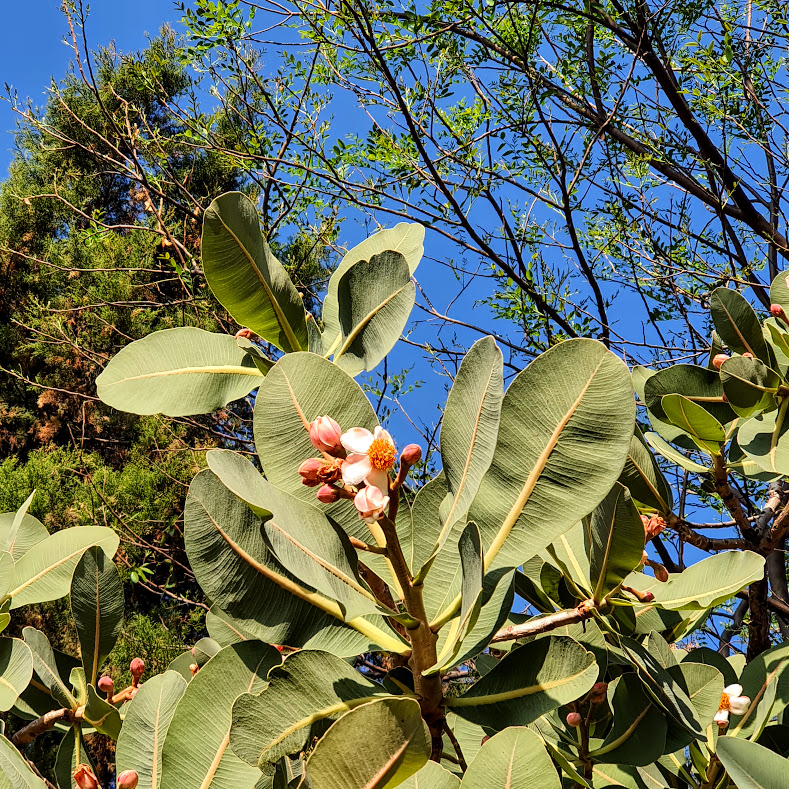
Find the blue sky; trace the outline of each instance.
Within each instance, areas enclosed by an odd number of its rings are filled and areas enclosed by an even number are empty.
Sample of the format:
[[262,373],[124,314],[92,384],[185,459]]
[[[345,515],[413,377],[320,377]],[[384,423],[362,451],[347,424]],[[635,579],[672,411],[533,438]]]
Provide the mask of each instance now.
[[[59,78],[63,75],[72,55],[71,49],[63,42],[69,32],[66,21],[60,10],[61,0],[27,0],[23,2],[3,3],[3,24],[0,28],[0,85],[6,83],[18,92],[20,98],[30,97],[36,104],[43,104],[51,75]],[[116,0],[93,0],[90,4],[90,13],[86,27],[89,43],[94,47],[114,41],[119,50],[126,51],[144,47],[147,33],[154,34],[165,20],[175,22],[180,16],[172,0],[135,0],[131,2]],[[4,175],[11,158],[12,138],[9,132],[14,128],[15,118],[8,101],[4,100],[0,102],[0,173]]]

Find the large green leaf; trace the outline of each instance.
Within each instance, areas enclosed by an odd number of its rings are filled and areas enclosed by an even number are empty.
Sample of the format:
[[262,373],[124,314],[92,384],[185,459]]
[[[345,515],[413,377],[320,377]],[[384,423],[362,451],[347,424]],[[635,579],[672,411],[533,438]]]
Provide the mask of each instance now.
[[[441,506],[448,496],[447,480],[442,472],[417,490],[411,510],[411,528],[408,534],[399,534],[401,544],[407,563],[415,576],[432,555],[441,536],[442,529]],[[451,550],[456,546],[460,532],[460,528],[445,535],[445,541],[452,536],[452,545],[441,552],[440,557],[447,567],[447,571],[454,573],[459,571],[459,558],[456,550]],[[435,594],[442,581],[436,581],[434,573],[429,583],[425,585],[425,595]]]
[[187,687],[186,681],[174,671],[167,672],[153,677],[141,685],[131,702],[126,708],[123,726],[117,742],[116,767],[118,773],[128,770],[136,770],[139,778],[138,789],[158,789],[162,770],[162,753],[166,734],[178,704]]
[[364,370],[372,371],[395,345],[406,325],[415,301],[415,284],[411,281],[408,263],[399,252],[385,251],[356,264],[341,277],[338,287],[339,315],[342,337],[333,361],[353,376]]
[[0,736],[0,789],[46,789],[46,785],[41,777],[34,773],[27,761],[23,758],[18,749],[4,736]]
[[739,446],[750,459],[766,471],[782,475],[789,474],[789,419],[786,414],[789,407],[789,397],[783,399],[780,405],[776,410],[756,416],[746,421],[740,426],[737,437]]
[[33,673],[33,657],[30,649],[24,641],[14,638],[0,638],[0,711],[5,712],[12,708],[20,695],[27,688]]
[[266,674],[274,666],[280,664],[281,656],[272,646],[255,641],[249,641],[224,648],[199,670],[186,689],[177,705],[167,732],[162,752],[161,789],[183,789],[189,787],[204,789],[252,789],[261,776],[259,771],[241,761],[229,748],[232,704],[239,696],[246,693],[258,693],[266,686]]
[[739,789],[785,789],[789,772],[789,760],[756,743],[733,737],[720,737],[717,744],[717,755],[729,775]]
[[[722,693],[724,688],[724,676],[715,666],[689,661],[684,661],[678,665],[668,667],[667,671],[683,690],[691,701],[698,721],[703,729],[713,723],[714,716],[718,711]],[[650,638],[656,634],[650,634]]]
[[627,459],[619,481],[628,488],[633,499],[645,506],[650,507],[664,514],[673,511],[673,501],[671,488],[649,449],[640,430],[636,425],[630,445]]
[[739,292],[721,287],[715,289],[710,298],[711,317],[717,332],[724,344],[732,351],[739,354],[750,353],[767,364],[771,361],[757,315],[746,299]]
[[560,789],[561,783],[559,777],[542,740],[535,732],[523,727],[511,727],[495,735],[487,741],[474,758],[463,777],[460,789],[491,789],[500,787],[510,789]]
[[326,296],[324,300],[322,317],[324,326],[324,353],[329,354],[337,350],[341,341],[338,292],[341,279],[356,263],[367,260],[376,255],[388,250],[396,251],[405,258],[408,264],[410,274],[413,275],[422,257],[425,231],[423,226],[418,224],[400,223],[393,228],[380,231],[351,249],[344,257],[330,278]]
[[464,358],[447,399],[440,434],[440,442],[443,470],[449,492],[439,511],[443,527],[436,543],[435,551],[442,547],[455,523],[465,518],[483,477],[490,465],[496,445],[503,397],[503,364],[501,352],[492,337],[485,337],[474,344]]
[[639,514],[632,501],[628,489],[617,483],[601,504],[583,520],[584,534],[590,568],[590,578],[594,601],[601,602],[605,596],[615,589],[634,568],[640,564],[644,547],[644,527]]
[[190,327],[183,327],[155,332],[124,347],[109,363],[96,381],[98,395],[103,402],[119,410],[143,415],[161,413],[171,416],[179,416],[209,413],[247,394],[261,384],[263,377],[253,362],[236,343],[232,336],[213,333]]
[[500,730],[508,726],[527,725],[545,713],[578,698],[591,688],[598,676],[598,668],[593,655],[572,639],[562,636],[552,636],[537,640],[514,650],[504,657],[496,667],[486,674],[463,695],[446,699],[447,707],[462,717],[478,724]]
[[77,631],[86,679],[89,684],[94,684],[102,664],[113,648],[122,628],[124,612],[124,596],[122,583],[116,566],[101,548],[94,546],[85,551],[74,572],[71,584],[71,608]]
[[740,417],[747,418],[762,411],[776,407],[776,393],[782,381],[780,375],[758,359],[738,356],[727,359],[720,368],[720,375],[727,401]]
[[264,505],[262,499],[262,476],[250,461],[241,454],[231,450],[219,449],[206,452],[206,459],[209,469],[221,480],[223,484],[248,506],[255,514],[262,518],[271,518],[271,513]]
[[303,650],[289,656],[282,665],[271,671],[267,689],[258,695],[246,694],[238,698],[233,708],[233,724],[230,737],[233,751],[248,764],[260,766],[278,761],[282,756],[299,751],[304,745],[309,734],[309,727],[317,721],[335,717],[370,701],[391,696],[381,685],[368,680],[345,661],[326,652]]
[[287,352],[308,349],[308,338],[304,306],[299,294],[281,263],[274,257],[262,234],[256,209],[247,196],[238,192],[230,192],[215,199],[206,211],[204,217],[201,249],[206,280],[216,297],[240,325],[251,329],[268,342]]
[[[600,503],[616,481],[623,469],[633,432],[635,409],[629,373],[623,363],[601,344],[593,340],[580,339],[563,342],[540,356],[514,379],[504,398],[497,444],[492,461],[469,511],[469,518],[480,527],[487,569],[493,566],[516,566],[538,553]],[[573,496],[567,496],[567,485],[572,484]]]
[[719,422],[724,425],[736,418],[736,415],[729,405],[724,402],[724,394],[718,371],[687,364],[677,364],[660,371],[648,378],[644,386],[645,402],[649,411],[662,421],[669,422],[661,404],[663,396],[670,394],[680,394],[701,406],[706,410]]
[[[305,646],[327,629],[345,628],[343,610],[338,603],[301,584],[277,561],[261,535],[261,520],[223,484],[209,469],[197,474],[191,485],[185,507],[185,545],[190,564],[201,587],[208,597],[244,627],[263,640],[291,646]],[[353,619],[348,633],[339,633],[335,647],[331,634],[322,642],[325,649],[340,649],[343,655],[357,654],[378,646],[395,651],[405,652],[406,644],[389,631],[382,617]]]
[[69,593],[74,571],[83,554],[89,547],[97,546],[112,558],[119,545],[119,536],[108,527],[88,526],[79,526],[58,531],[36,545],[35,550],[29,551],[15,564],[12,588],[5,596],[11,598],[11,609],[31,604],[59,599]]
[[[257,396],[253,424],[256,448],[267,479],[278,488],[311,504],[315,502],[315,490],[303,485],[297,470],[303,460],[318,455],[309,438],[308,429],[310,422],[323,415],[330,415],[345,432],[353,427],[362,427],[371,431],[379,424],[375,412],[361,388],[348,374],[327,360],[312,353],[286,354],[264,379]],[[343,500],[321,508],[345,529],[348,534],[359,539],[369,540],[369,531],[350,501]]]
[[627,580],[627,585],[640,591],[650,591],[654,596],[653,605],[671,610],[708,609],[728,600],[750,583],[763,577],[764,571],[764,557],[749,551],[726,551],[706,558],[686,568],[683,572],[670,574],[668,582],[661,582],[640,572],[631,574]]
[[370,702],[352,710],[334,723],[319,741],[307,760],[305,770],[311,789],[393,789],[414,774],[427,763],[430,753],[430,734],[421,716],[419,704],[414,698],[390,698]]

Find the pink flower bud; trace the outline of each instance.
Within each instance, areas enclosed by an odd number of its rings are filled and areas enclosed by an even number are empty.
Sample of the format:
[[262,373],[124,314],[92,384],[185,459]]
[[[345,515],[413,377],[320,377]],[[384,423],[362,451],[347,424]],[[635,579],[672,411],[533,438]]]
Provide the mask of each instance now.
[[111,677],[104,675],[98,681],[97,685],[98,689],[105,693],[110,694],[114,691],[114,683]]
[[719,370],[724,362],[728,360],[729,357],[725,354],[717,354],[712,358],[712,363],[715,368]]
[[309,430],[310,441],[316,449],[330,453],[334,453],[343,449],[341,441],[342,432],[337,422],[328,416],[322,416],[313,421],[310,425]]
[[126,770],[116,777],[116,789],[136,789],[138,782],[138,773],[133,770]]
[[651,591],[646,591],[641,593],[640,602],[644,603],[648,603],[654,601],[654,595]]
[[137,688],[139,681],[145,670],[145,666],[144,661],[140,658],[134,658],[130,664],[130,671],[132,675],[132,684],[133,688]]
[[575,712],[570,712],[566,717],[566,721],[567,725],[574,728],[579,726],[582,721],[582,717],[579,713]]
[[330,504],[339,500],[339,494],[338,489],[330,485],[323,485],[317,492],[316,497],[321,503]]
[[354,499],[354,503],[361,517],[365,519],[378,520],[389,502],[389,496],[384,496],[380,489],[374,486],[368,485],[358,492]]
[[770,304],[770,312],[773,317],[778,318],[789,324],[787,317],[783,307],[778,304]]
[[300,464],[298,471],[302,478],[302,482],[305,486],[314,487],[320,485],[319,475],[323,468],[325,463],[316,458],[309,458]]
[[598,696],[603,696],[607,693],[608,687],[608,683],[604,682],[597,682],[592,686],[591,693]]
[[76,786],[80,789],[100,789],[100,786],[95,775],[89,766],[81,763],[77,768],[73,775]]
[[245,338],[251,340],[256,336],[254,332],[247,328],[241,328],[235,335],[235,339]]
[[486,735],[481,739],[481,743],[479,744],[484,745],[490,738],[491,740],[491,735]]
[[743,358],[747,358],[751,359],[755,358],[753,354],[749,352],[746,352],[742,354]]
[[197,663],[193,663],[189,665],[189,669],[190,671],[193,675],[197,673],[199,671],[199,667]]
[[653,565],[653,569],[656,579],[661,582],[667,582],[669,579],[669,574],[667,570],[664,566],[660,565]]
[[403,450],[400,456],[400,463],[407,466],[413,466],[421,460],[422,455],[422,451],[420,446],[416,444],[408,444]]

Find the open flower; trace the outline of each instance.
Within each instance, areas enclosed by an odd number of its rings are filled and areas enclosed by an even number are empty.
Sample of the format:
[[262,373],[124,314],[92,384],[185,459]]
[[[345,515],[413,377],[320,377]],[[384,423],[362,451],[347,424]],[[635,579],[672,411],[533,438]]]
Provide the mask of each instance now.
[[719,709],[714,718],[719,727],[724,728],[728,725],[730,712],[736,715],[743,715],[747,710],[750,704],[750,699],[745,696],[741,696],[742,690],[742,686],[738,684],[734,684],[724,688],[719,706]]
[[383,513],[389,502],[389,496],[385,496],[378,487],[368,485],[357,493],[354,499],[354,503],[358,511],[361,518],[371,521],[378,520]]
[[394,467],[396,455],[395,445],[390,434],[379,425],[372,433],[365,428],[355,427],[342,435],[342,444],[349,454],[342,466],[342,476],[346,484],[357,485],[364,481],[382,491],[388,491],[389,479],[389,471]]

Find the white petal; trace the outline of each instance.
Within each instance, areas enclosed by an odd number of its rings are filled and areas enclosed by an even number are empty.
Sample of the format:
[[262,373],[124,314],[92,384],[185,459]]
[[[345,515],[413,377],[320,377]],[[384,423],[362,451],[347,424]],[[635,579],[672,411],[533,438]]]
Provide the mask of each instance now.
[[750,705],[750,701],[749,697],[740,696],[736,697],[730,697],[729,704],[731,713],[737,715],[743,715],[748,709]]
[[720,710],[714,717],[714,721],[719,724],[723,723],[727,723],[729,719],[729,710]]
[[366,475],[365,480],[367,484],[375,487],[383,493],[388,492],[389,478],[387,471],[374,469],[370,466],[371,471]]
[[356,427],[352,428],[341,436],[341,443],[347,452],[357,454],[366,454],[373,440],[373,434],[365,428]]
[[390,444],[394,445],[393,439],[390,433],[381,427],[379,426],[375,428],[374,435],[374,439],[384,439]]
[[742,692],[742,686],[739,684],[732,684],[732,685],[725,687],[723,692],[729,696],[740,696]]
[[346,484],[357,485],[361,483],[372,471],[372,466],[369,457],[365,454],[352,454],[342,463],[342,478]]

